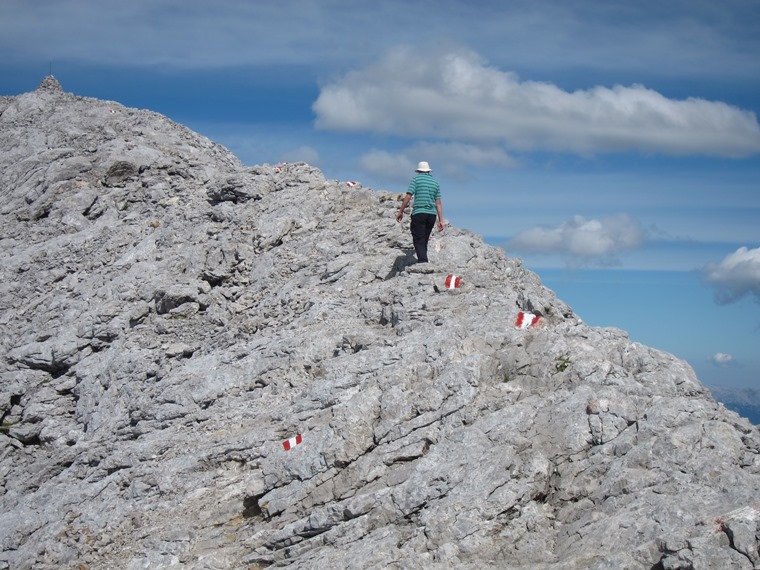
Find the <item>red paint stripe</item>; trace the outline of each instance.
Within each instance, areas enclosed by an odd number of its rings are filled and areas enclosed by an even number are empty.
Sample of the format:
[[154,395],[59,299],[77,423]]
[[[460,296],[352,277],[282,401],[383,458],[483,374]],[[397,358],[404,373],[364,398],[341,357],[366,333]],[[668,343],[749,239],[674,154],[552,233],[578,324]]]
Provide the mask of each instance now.
[[536,315],[520,311],[516,319],[515,324],[516,328],[528,328],[537,324],[540,320],[542,318],[540,314]]
[[447,275],[445,282],[445,286],[449,289],[458,288],[461,283],[461,278],[457,276],[453,275]]
[[283,442],[283,447],[285,451],[290,451],[293,447],[302,443],[302,436],[303,435],[299,434],[294,437],[290,438]]

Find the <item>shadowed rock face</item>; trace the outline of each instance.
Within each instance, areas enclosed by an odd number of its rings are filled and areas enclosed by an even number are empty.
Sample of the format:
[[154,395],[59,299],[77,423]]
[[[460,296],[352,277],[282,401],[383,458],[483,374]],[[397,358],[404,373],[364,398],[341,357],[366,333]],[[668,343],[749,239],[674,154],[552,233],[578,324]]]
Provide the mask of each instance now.
[[[630,341],[624,331],[588,327],[516,260],[469,232],[450,227],[432,239],[430,266],[414,266],[408,229],[393,220],[400,196],[333,181],[306,164],[246,167],[222,147],[157,114],[66,93],[48,77],[36,92],[0,99],[0,416],[0,473],[0,568],[301,568],[750,569],[760,567],[760,435],[756,427],[716,403],[688,366],[670,355]],[[531,328],[515,327],[519,310],[543,315]],[[446,276],[461,276],[461,288],[447,289]]]

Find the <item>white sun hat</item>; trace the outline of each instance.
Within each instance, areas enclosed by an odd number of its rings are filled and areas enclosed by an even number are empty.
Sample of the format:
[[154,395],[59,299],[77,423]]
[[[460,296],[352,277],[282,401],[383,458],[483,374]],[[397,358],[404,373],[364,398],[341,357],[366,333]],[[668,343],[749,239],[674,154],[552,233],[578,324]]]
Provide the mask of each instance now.
[[416,170],[418,172],[430,172],[431,170],[430,166],[429,166],[428,162],[424,161],[420,161],[422,162],[419,162]]

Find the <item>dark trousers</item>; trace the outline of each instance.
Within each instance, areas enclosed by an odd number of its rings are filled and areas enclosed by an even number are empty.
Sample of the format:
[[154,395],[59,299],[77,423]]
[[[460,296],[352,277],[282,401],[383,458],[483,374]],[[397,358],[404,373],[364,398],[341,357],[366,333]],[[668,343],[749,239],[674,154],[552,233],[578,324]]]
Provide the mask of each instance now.
[[411,216],[411,222],[410,229],[418,262],[428,262],[427,250],[429,239],[437,219],[435,214],[418,213]]

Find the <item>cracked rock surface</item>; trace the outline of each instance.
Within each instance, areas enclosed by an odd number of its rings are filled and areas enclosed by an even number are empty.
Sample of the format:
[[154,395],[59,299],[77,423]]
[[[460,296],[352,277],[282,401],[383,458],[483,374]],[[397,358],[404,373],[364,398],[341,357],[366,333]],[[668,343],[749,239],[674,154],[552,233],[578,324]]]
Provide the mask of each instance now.
[[[400,196],[334,181],[306,163],[246,167],[224,148],[158,114],[67,93],[49,76],[35,92],[0,99],[0,474],[0,569],[316,568],[743,569],[760,568],[760,434],[755,426],[715,402],[687,364],[666,353],[632,342],[622,330],[589,327],[521,264],[470,232],[450,226],[432,239],[430,265],[415,265],[407,226],[394,222]],[[520,310],[543,316],[534,327],[515,327]],[[462,287],[449,290],[443,283],[452,274],[462,277]]]

